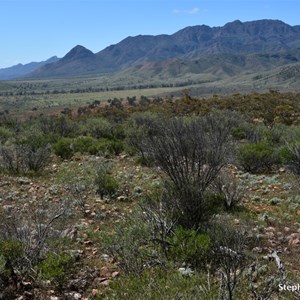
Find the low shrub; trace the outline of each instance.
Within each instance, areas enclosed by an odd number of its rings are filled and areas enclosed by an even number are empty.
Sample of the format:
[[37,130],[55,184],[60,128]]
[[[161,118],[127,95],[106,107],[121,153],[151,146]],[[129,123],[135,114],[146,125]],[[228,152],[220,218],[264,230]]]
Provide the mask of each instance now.
[[74,151],[72,148],[72,139],[68,138],[62,138],[58,140],[53,146],[54,153],[64,159],[68,159],[72,157],[74,153]]
[[12,144],[14,145],[2,147],[0,151],[2,158],[2,168],[6,171],[13,173],[25,173],[33,171],[33,172],[37,172],[42,170],[50,163],[51,159],[51,150],[50,146],[39,147],[35,147],[29,144]]
[[157,257],[152,244],[152,248],[150,243],[151,237],[150,232],[146,224],[142,222],[128,220],[125,222],[119,223],[112,234],[102,232],[101,237],[103,250],[105,251],[116,260],[120,268],[127,274],[132,274],[139,275],[146,269],[157,262]]
[[269,172],[272,168],[272,167],[280,162],[280,157],[278,151],[270,144],[266,142],[260,142],[253,144],[246,144],[240,145],[238,152],[238,161],[240,165],[244,171],[252,173]]
[[113,137],[112,130],[112,125],[109,121],[104,118],[90,118],[85,121],[81,126],[81,127],[80,131],[85,135],[89,135],[94,138],[98,139],[105,138],[111,138]]
[[102,139],[100,140],[99,140],[96,146],[97,152],[102,154],[105,155],[119,155],[124,149],[124,144],[122,141],[116,140]]
[[117,192],[119,188],[119,186],[118,182],[112,174],[111,174],[113,166],[108,161],[104,161],[98,165],[96,169],[96,176],[94,180],[94,183],[96,187],[96,192],[102,197],[100,198],[106,197],[110,198],[114,196]]
[[215,180],[213,183],[213,189],[217,194],[221,195],[223,202],[225,210],[231,210],[239,203],[240,203],[244,196],[245,188],[240,184],[238,179],[234,175],[230,173],[225,171],[221,171],[219,175]]
[[297,176],[300,176],[300,141],[292,143],[286,145],[286,146],[281,149],[280,154],[282,158],[283,162],[291,172]]
[[87,136],[81,136],[79,137],[73,141],[72,146],[73,151],[75,152],[79,152],[83,154],[97,154],[97,140],[91,137]]
[[73,259],[71,255],[67,254],[61,254],[57,255],[53,253],[50,253],[42,262],[38,264],[37,269],[42,279],[53,281],[61,288],[64,286],[68,272],[71,268],[73,263]]
[[179,226],[175,231],[173,235],[169,238],[170,248],[169,253],[173,259],[177,262],[185,263],[190,265],[196,267],[203,264],[205,255],[210,246],[210,239],[208,235],[204,233],[199,233],[195,230],[191,229],[185,229]]
[[239,127],[236,127],[232,129],[231,133],[234,139],[239,140],[245,139],[246,137],[246,133],[243,129]]
[[96,179],[95,178],[95,183],[97,187],[97,192],[102,198],[105,196],[111,197],[118,191],[119,185],[117,181],[113,176],[106,174],[102,174],[98,173]]
[[[13,294],[19,291],[22,282],[30,280],[33,284],[38,278],[38,274],[36,270],[37,266],[51,253],[55,253],[59,248],[58,243],[61,239],[63,232],[66,228],[65,222],[57,221],[64,217],[66,210],[66,205],[61,203],[57,204],[44,202],[38,204],[33,211],[31,206],[22,209],[15,207],[8,209],[0,209],[0,299],[17,299],[6,296],[11,292]],[[4,298],[1,298],[1,291],[4,291]]]

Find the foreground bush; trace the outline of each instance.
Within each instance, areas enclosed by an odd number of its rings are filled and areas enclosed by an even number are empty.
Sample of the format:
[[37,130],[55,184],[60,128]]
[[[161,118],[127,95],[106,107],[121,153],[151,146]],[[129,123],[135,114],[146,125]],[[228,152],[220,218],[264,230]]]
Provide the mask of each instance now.
[[144,116],[142,123],[146,130],[143,135],[139,133],[131,138],[131,145],[139,144],[139,150],[145,159],[155,162],[168,177],[171,182],[169,192],[171,199],[168,199],[169,209],[173,211],[179,223],[186,228],[198,228],[199,224],[207,219],[207,205],[205,197],[205,192],[211,183],[217,176],[222,168],[227,163],[232,151],[231,129],[235,123],[234,116],[229,114],[214,113],[202,118],[196,117],[187,119],[183,118],[158,119],[151,116]]
[[13,283],[13,290],[16,292],[21,282],[28,280],[35,281],[38,275],[35,268],[51,253],[56,253],[55,244],[62,235],[59,219],[63,219],[67,208],[64,203],[54,204],[39,203],[39,205],[34,212],[29,208],[25,209],[21,211],[16,208],[12,208],[0,211],[0,288],[2,284],[5,294],[9,289],[9,282]]

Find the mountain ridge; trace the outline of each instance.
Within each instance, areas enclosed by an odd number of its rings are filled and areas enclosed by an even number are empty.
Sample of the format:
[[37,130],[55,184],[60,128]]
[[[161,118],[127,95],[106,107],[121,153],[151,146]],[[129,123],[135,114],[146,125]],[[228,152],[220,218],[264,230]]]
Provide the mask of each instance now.
[[16,65],[10,66],[12,67],[2,68],[0,70],[0,80],[8,80],[13,79],[24,76],[25,75],[37,69],[46,64],[47,64],[58,61],[60,59],[56,56],[53,56],[48,59],[44,61],[40,62],[31,62],[26,64],[22,64],[20,63]]
[[[273,68],[299,61],[300,37],[300,25],[292,26],[278,20],[264,19],[260,20],[243,22],[235,20],[222,26],[212,27],[205,25],[188,26],[172,34],[146,35],[129,36],[117,43],[109,46],[98,52],[94,53],[83,46],[78,45],[73,48],[62,58],[52,63],[43,65],[24,76],[25,79],[37,79],[61,77],[70,77],[86,75],[109,74],[121,73],[127,75],[135,72],[145,77],[158,76],[183,76],[188,73],[198,74],[208,72],[218,73],[220,79],[223,75],[229,76],[247,70],[247,72],[267,71]],[[242,67],[247,61],[245,70]],[[174,70],[169,72],[170,65]],[[188,67],[179,67],[184,64]],[[209,67],[204,67],[209,63]],[[175,71],[180,69],[185,71]]]

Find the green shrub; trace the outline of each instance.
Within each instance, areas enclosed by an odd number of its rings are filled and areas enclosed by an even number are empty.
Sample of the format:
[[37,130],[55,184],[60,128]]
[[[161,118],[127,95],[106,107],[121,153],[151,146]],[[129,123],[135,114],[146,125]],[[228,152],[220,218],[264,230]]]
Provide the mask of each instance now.
[[63,254],[57,255],[50,253],[47,258],[40,263],[37,267],[38,271],[39,271],[42,278],[48,280],[54,281],[56,283],[60,286],[62,286],[65,282],[68,272],[72,266],[73,260],[72,256],[67,254]]
[[21,241],[11,240],[0,240],[0,254],[4,259],[7,262],[9,262],[9,265],[14,265],[14,264],[23,254]]
[[280,163],[280,158],[277,150],[270,144],[266,142],[259,142],[255,144],[246,144],[240,145],[238,153],[238,161],[241,166],[246,172],[257,173],[261,172],[270,171],[274,165]]
[[99,174],[98,172],[96,179],[95,178],[95,183],[97,187],[97,193],[101,195],[101,197],[108,196],[108,197],[112,197],[117,191],[119,187],[118,183],[114,177],[110,175],[106,174]]
[[209,236],[203,233],[197,233],[196,230],[190,229],[185,229],[180,227],[175,230],[174,235],[168,239],[171,245],[169,252],[172,258],[182,263],[184,262],[193,266],[198,266],[203,262],[203,258],[210,245],[210,240]]
[[110,155],[119,155],[124,149],[124,144],[122,141],[116,140],[103,139],[99,140],[96,146],[97,151],[105,155],[107,154]]
[[245,139],[246,137],[246,133],[243,129],[239,127],[236,127],[232,129],[231,133],[233,137],[237,140]]
[[69,138],[62,138],[58,140],[53,146],[54,153],[64,159],[68,159],[72,157],[74,153],[74,151],[72,148],[72,140]]
[[96,186],[96,192],[102,197],[100,198],[106,197],[110,198],[116,194],[119,188],[119,185],[117,181],[111,173],[112,171],[112,165],[108,162],[104,162],[100,164],[99,164],[96,170],[96,176],[94,180],[94,182]]
[[91,118],[84,121],[86,122],[81,125],[81,127],[80,131],[84,134],[86,135],[90,135],[94,138],[98,139],[105,138],[113,138],[112,131],[112,124],[107,120],[103,118]]
[[83,154],[96,154],[97,152],[97,140],[91,137],[87,136],[81,136],[79,137],[73,141],[72,147],[74,152],[79,152]]
[[[16,276],[16,270],[18,267],[23,268],[22,264],[24,256],[22,248],[22,244],[18,241],[12,239],[10,240],[0,240],[0,291],[4,291],[5,294],[4,298],[1,298],[1,292],[0,293],[0,299],[6,299],[6,295],[8,291],[8,282],[12,282],[16,285],[17,281]],[[15,297],[10,298],[8,296],[7,299],[15,299]]]
[[[56,135],[51,133],[45,134],[38,132],[39,133],[33,132],[25,132],[24,135],[25,135],[19,142],[18,140],[18,144],[24,144],[29,145],[34,149],[45,147],[54,143],[58,140],[58,136]],[[29,128],[29,130],[33,130],[31,129]]]

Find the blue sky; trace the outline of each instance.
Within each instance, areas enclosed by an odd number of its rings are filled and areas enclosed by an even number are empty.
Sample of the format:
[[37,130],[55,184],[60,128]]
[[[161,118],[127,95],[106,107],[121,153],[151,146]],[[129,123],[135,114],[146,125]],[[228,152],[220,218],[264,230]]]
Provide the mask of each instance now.
[[117,43],[126,37],[141,34],[157,35],[162,33],[171,34],[187,26],[206,24],[210,26],[222,26],[226,23],[235,20],[248,21],[260,19],[279,19],[291,25],[300,25],[300,0],[294,0],[157,0],[21,0],[0,0],[0,68],[7,67],[19,63],[27,63],[33,61],[42,61],[54,55],[62,57],[73,47],[80,44],[96,53],[109,45]]

